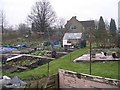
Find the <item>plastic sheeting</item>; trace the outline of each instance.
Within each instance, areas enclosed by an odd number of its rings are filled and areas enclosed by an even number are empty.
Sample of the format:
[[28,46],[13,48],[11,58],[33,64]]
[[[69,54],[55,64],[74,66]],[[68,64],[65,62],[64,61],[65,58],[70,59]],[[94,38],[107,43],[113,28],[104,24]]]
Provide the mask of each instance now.
[[0,47],[0,53],[5,52],[9,52],[14,50],[18,50],[16,48],[12,48],[4,47]]

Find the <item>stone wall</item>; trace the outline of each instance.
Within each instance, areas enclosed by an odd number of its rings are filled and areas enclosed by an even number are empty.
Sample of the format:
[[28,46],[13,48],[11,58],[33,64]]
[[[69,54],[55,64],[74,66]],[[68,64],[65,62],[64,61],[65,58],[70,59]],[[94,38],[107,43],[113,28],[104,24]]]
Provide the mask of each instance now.
[[90,88],[101,89],[99,90],[106,88],[112,88],[119,89],[120,85],[120,80],[111,79],[109,78],[105,78],[97,76],[90,75],[86,74],[81,74],[83,73],[79,74],[75,73],[77,72],[73,72],[65,70],[59,70],[59,87],[62,88]]

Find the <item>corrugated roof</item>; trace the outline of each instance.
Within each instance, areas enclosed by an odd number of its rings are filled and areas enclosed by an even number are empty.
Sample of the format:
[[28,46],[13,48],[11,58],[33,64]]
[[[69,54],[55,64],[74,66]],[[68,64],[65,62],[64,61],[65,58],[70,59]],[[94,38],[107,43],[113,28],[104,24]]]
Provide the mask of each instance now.
[[64,34],[63,40],[74,39],[81,39],[82,35],[82,33],[65,33],[65,36]]

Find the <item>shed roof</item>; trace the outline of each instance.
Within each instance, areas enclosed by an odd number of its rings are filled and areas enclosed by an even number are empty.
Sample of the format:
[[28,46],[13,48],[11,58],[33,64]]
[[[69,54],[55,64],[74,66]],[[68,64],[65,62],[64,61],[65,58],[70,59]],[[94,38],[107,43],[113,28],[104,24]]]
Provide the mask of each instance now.
[[81,39],[82,35],[82,33],[65,33],[64,38],[63,36],[63,40],[72,39]]

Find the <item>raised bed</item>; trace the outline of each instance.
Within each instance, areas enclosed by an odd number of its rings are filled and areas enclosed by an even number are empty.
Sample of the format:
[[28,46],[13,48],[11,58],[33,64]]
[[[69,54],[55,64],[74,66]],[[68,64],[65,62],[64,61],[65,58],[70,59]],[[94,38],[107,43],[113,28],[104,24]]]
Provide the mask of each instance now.
[[20,56],[19,54],[19,57],[14,56],[16,57],[14,58],[12,58],[10,59],[1,66],[4,68],[1,68],[5,71],[10,72],[8,73],[19,71],[29,70],[30,69],[35,68],[42,65],[47,63],[54,59],[54,58],[45,57],[37,56],[26,55],[22,55]]

